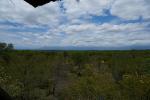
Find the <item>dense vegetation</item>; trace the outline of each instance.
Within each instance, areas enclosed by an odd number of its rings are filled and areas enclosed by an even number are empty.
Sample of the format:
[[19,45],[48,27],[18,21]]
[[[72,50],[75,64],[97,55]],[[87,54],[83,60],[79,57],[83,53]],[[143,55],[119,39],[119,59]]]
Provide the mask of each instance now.
[[0,86],[4,89],[16,100],[150,100],[150,51],[137,51],[131,50],[133,51],[52,51],[48,52],[42,51],[0,51]]

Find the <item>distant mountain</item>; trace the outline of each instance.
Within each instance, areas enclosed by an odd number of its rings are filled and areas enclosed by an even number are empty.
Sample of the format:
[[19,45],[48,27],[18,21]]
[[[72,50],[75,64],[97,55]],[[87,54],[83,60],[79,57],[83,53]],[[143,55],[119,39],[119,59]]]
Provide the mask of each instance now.
[[150,45],[140,45],[142,46],[135,45],[131,45],[133,46],[128,46],[124,47],[126,46],[122,47],[124,46],[120,47],[95,47],[81,46],[83,47],[79,46],[63,46],[65,47],[61,46],[63,47],[59,46],[57,46],[47,47],[49,46],[45,47],[39,48],[39,50],[145,50],[150,49]]

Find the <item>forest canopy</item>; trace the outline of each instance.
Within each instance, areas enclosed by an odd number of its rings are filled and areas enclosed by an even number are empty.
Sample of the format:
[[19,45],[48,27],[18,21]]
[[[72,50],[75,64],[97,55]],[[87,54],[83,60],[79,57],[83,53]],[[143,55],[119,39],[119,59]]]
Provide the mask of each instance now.
[[135,50],[129,51],[24,51],[18,51],[12,50],[14,51],[8,51],[0,52],[0,86],[9,93],[14,100],[150,100],[150,51],[133,51]]

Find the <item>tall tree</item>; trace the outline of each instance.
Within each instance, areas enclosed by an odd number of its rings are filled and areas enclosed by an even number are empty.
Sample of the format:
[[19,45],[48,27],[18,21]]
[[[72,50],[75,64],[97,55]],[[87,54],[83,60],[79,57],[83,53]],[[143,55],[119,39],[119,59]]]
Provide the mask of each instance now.
[[13,44],[12,43],[8,43],[10,44],[0,42],[0,50],[13,50],[14,48]]
[[7,45],[7,50],[13,50],[14,48],[13,44],[11,43]]
[[1,43],[0,41],[0,50],[4,50],[7,46],[7,44],[5,43]]

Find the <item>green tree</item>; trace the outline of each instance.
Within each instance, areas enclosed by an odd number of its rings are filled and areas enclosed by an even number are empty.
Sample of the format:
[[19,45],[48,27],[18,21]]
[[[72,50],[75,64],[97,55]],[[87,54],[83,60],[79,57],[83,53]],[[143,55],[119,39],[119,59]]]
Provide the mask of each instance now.
[[14,48],[13,44],[11,43],[9,44],[8,44],[6,49],[9,50],[13,50]]
[[0,50],[13,50],[14,48],[13,44],[12,43],[6,44],[8,43],[1,43],[0,41]]
[[5,43],[1,43],[0,41],[0,50],[5,50],[3,49],[7,48],[7,44]]

